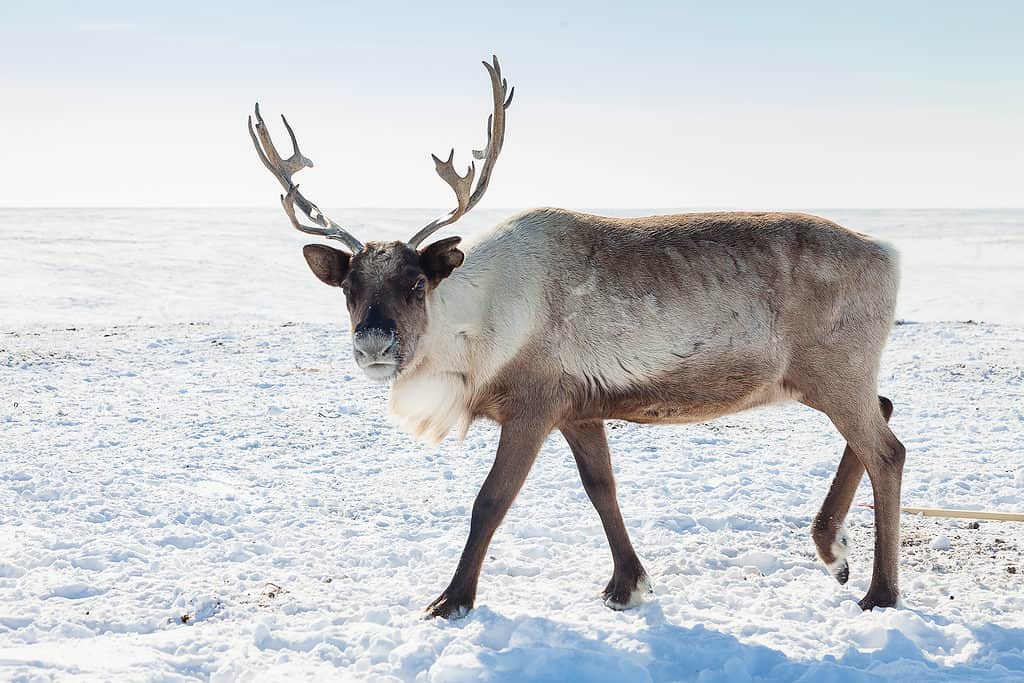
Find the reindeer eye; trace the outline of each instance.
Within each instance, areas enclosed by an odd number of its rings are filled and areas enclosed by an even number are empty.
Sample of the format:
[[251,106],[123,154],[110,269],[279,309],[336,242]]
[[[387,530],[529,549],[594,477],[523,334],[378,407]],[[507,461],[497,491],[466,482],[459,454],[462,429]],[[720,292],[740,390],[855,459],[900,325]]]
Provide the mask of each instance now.
[[425,292],[426,280],[422,278],[417,279],[412,288],[412,292],[418,296],[422,296]]

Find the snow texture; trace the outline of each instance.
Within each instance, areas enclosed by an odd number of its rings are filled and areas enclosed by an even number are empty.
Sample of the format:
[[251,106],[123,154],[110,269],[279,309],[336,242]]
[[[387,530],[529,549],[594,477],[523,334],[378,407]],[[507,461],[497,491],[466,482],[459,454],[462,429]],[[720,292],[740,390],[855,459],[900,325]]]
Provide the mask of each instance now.
[[[341,297],[308,274],[284,219],[273,212],[81,211],[0,211],[0,680],[56,680],[701,681],[1021,680],[1024,675],[1024,583],[1020,523],[903,517],[902,607],[862,613],[856,605],[870,579],[873,537],[870,487],[864,481],[848,520],[850,581],[841,587],[815,556],[808,528],[835,471],[844,443],[823,415],[795,404],[753,411],[698,425],[653,428],[611,421],[609,432],[623,514],[655,591],[633,610],[610,611],[598,596],[612,569],[599,519],[586,498],[566,444],[553,434],[487,555],[476,608],[460,621],[422,620],[420,610],[446,586],[465,540],[472,500],[492,460],[498,430],[478,422],[462,445],[420,446],[387,422],[386,388],[363,379],[352,363]],[[1020,313],[1024,212],[818,212],[896,243],[905,265],[900,314],[884,358],[880,389],[896,406],[891,425],[909,449],[903,495],[907,506],[1024,510],[1024,317]],[[423,211],[332,213],[364,237],[410,235]],[[505,213],[481,212],[469,232]]]

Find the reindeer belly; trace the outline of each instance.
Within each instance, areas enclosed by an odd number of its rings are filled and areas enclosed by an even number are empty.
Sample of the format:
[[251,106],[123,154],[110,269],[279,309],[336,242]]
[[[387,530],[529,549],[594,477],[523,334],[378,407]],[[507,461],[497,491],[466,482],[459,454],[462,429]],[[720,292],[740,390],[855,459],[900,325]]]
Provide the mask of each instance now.
[[602,401],[600,417],[650,424],[688,423],[706,421],[734,412],[784,399],[791,396],[782,385],[779,368],[771,363],[722,359],[717,363],[681,366],[638,387],[613,392]]

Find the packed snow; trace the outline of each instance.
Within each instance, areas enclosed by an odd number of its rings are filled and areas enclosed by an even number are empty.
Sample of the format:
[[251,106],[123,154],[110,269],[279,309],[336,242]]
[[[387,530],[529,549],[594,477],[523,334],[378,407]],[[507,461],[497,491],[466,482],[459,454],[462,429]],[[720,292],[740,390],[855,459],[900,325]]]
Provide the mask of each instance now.
[[[125,210],[0,210],[0,679],[199,680],[547,681],[1021,680],[1024,675],[1024,537],[1021,523],[903,516],[902,607],[862,613],[856,605],[870,579],[873,536],[870,487],[863,482],[849,519],[851,579],[840,587],[815,556],[808,529],[838,463],[844,443],[823,415],[795,404],[748,412],[700,425],[655,428],[611,421],[609,432],[623,514],[655,590],[642,606],[622,613],[605,608],[598,595],[611,573],[611,560],[599,519],[586,498],[566,443],[553,434],[488,553],[475,609],[461,621],[423,620],[422,609],[446,586],[465,540],[473,498],[492,460],[498,429],[478,422],[464,441],[424,447],[389,424],[385,388],[363,379],[351,359],[342,297],[308,274],[298,248],[304,241],[277,211]],[[853,228],[891,240],[903,253],[904,283],[880,383],[897,408],[890,424],[908,449],[904,504],[1024,512],[1024,211],[816,211]],[[432,212],[351,210],[330,213],[366,239],[410,235]],[[467,218],[469,238],[508,213],[491,210]]]

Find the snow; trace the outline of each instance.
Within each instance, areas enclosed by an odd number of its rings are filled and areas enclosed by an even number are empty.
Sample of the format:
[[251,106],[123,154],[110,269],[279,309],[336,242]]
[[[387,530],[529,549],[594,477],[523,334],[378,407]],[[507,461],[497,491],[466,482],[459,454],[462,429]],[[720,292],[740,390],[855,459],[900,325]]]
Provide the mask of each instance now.
[[[870,488],[862,483],[849,519],[851,579],[840,587],[814,555],[808,527],[829,485],[844,444],[824,416],[796,405],[757,410],[690,427],[648,427],[612,422],[609,431],[623,513],[655,591],[636,609],[612,612],[599,599],[612,565],[599,520],[585,496],[566,444],[553,434],[490,549],[475,609],[460,621],[423,621],[420,610],[446,586],[465,539],[472,499],[493,458],[497,429],[479,422],[463,443],[424,448],[388,424],[384,388],[362,378],[351,359],[342,302],[307,272],[286,222],[273,211],[2,211],[0,218],[0,679],[538,681],[1020,680],[1024,673],[1024,578],[1020,523],[903,516],[902,607],[862,613],[856,605],[870,578],[873,536]],[[1020,312],[1024,245],[1023,212],[819,212],[894,242],[903,251],[904,287],[881,378],[881,392],[895,400],[893,428],[909,449],[903,496],[907,506],[1024,510],[1024,317]],[[335,211],[361,235],[400,236],[431,211]],[[484,212],[471,223],[469,234],[506,212]]]

